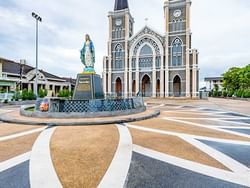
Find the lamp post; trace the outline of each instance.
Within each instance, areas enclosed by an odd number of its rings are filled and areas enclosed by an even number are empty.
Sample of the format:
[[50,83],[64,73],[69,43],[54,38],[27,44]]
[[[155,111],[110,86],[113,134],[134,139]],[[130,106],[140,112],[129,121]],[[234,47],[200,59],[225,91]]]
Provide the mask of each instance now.
[[26,60],[25,59],[21,59],[20,62],[20,91],[24,90],[23,89],[22,84],[23,70],[23,69],[26,64]]
[[36,19],[36,73],[35,82],[34,89],[34,93],[37,98],[38,95],[38,74],[37,76],[38,72],[38,22],[42,22],[42,18],[37,14],[33,12],[32,13],[32,17]]

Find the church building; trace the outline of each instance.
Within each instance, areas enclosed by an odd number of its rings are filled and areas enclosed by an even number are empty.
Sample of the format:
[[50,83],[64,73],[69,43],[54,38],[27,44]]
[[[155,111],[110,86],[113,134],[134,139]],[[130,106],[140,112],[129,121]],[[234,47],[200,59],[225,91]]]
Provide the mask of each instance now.
[[104,57],[103,66],[103,83],[104,91],[106,96],[124,97],[132,97],[139,94],[144,97],[159,97],[163,98],[172,97],[181,97],[194,98],[198,97],[199,80],[198,53],[198,49],[192,49],[190,23],[190,14],[191,0],[167,0],[164,4],[164,20],[162,20],[162,24],[165,29],[163,34],[157,32],[146,24],[140,31],[134,34],[134,19],[130,12],[129,5],[127,0],[115,0],[114,11],[108,13],[109,24],[108,55]]

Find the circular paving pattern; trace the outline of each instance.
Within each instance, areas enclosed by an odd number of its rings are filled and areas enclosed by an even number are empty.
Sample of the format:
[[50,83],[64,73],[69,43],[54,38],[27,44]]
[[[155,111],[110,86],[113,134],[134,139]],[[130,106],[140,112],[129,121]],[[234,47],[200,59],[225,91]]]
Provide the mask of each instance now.
[[[0,188],[54,187],[78,188],[87,187],[113,187],[117,188],[122,187],[134,188],[183,187],[191,188],[210,187],[223,188],[221,187],[233,188],[250,187],[250,116],[218,108],[204,107],[193,105],[158,104],[153,102],[148,104],[148,110],[161,110],[161,115],[155,118],[136,122],[98,126],[81,126],[55,127],[0,123]],[[14,112],[18,108],[2,107],[0,111],[1,114]]]

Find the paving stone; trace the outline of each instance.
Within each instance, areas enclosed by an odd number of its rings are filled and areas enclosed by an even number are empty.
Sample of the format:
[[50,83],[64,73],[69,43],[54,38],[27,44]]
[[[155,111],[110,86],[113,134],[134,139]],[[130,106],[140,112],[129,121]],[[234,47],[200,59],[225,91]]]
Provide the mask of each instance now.
[[166,163],[150,158],[134,152],[132,157],[132,161],[126,183],[125,187],[128,188],[246,188],[243,186],[236,184],[217,179],[207,176],[203,175]]
[[211,141],[199,140],[201,142],[208,145],[209,146],[227,155],[245,165],[248,167],[250,167],[250,156],[249,158],[250,150],[250,146],[235,144],[222,143],[216,142]]
[[29,161],[24,162],[16,166],[4,171],[0,173],[0,188],[28,188],[30,187],[29,176]]

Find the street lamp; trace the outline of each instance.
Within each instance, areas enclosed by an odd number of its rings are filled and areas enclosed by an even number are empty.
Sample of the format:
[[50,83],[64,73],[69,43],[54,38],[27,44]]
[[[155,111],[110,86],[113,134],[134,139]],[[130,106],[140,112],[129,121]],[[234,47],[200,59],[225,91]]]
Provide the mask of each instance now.
[[26,60],[25,59],[21,59],[20,62],[20,90],[22,91],[23,90],[22,83],[23,73],[23,69],[26,64]]
[[38,74],[37,76],[38,72],[38,21],[41,22],[42,22],[42,18],[37,14],[33,12],[32,13],[32,17],[36,19],[36,75],[34,88],[34,92],[37,98],[38,94]]

